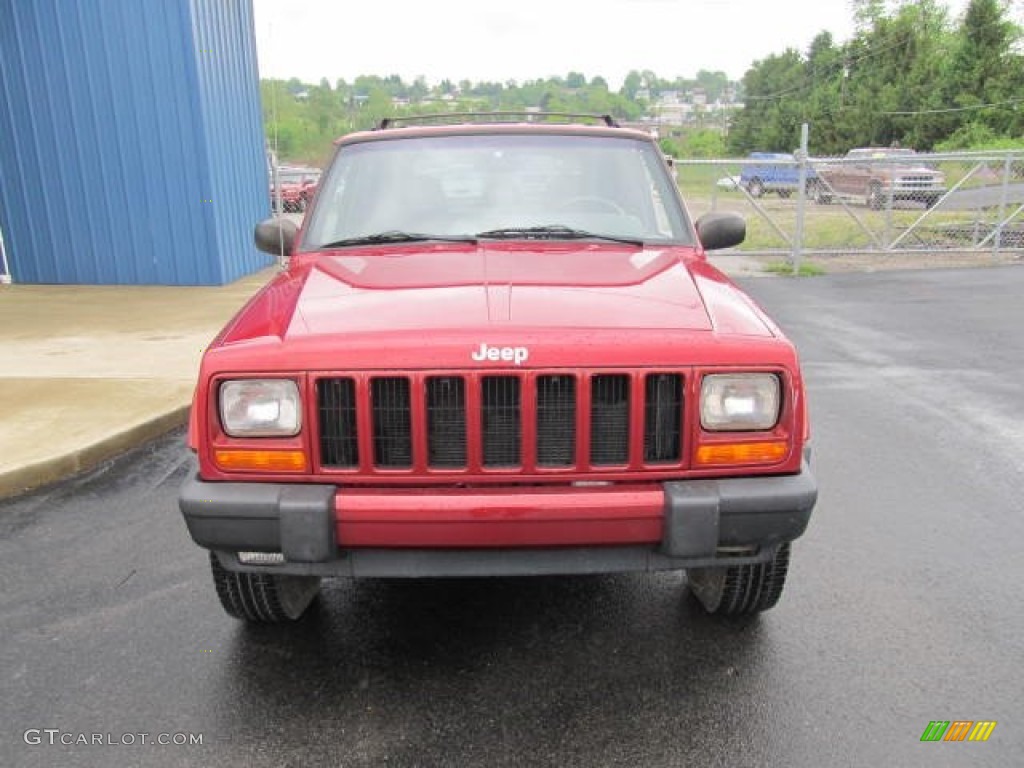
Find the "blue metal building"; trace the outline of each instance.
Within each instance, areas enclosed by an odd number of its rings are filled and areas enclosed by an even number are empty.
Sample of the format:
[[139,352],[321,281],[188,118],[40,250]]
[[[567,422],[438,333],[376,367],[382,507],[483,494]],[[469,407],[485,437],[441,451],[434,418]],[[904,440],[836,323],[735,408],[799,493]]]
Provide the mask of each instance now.
[[224,284],[268,265],[268,258],[253,248],[253,224],[270,213],[251,0],[0,0],[0,226],[14,283]]

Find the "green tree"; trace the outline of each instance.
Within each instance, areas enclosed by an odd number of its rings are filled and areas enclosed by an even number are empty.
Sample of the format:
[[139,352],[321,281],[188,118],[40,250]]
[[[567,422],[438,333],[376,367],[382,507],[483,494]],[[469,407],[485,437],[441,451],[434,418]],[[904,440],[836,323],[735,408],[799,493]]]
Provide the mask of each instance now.
[[995,0],[970,0],[957,35],[957,42],[944,83],[943,93],[946,103],[963,109],[944,121],[947,134],[969,125],[986,126],[993,135],[1008,135],[1020,129],[1019,101],[1024,95],[1024,67],[1015,47],[1020,39],[1020,29],[1007,18],[1008,6]]
[[[696,77],[696,85],[704,89],[709,103],[713,103],[722,99],[730,84],[728,77],[724,72],[716,71],[699,70]],[[676,89],[685,91],[685,87]]]
[[566,80],[566,85],[568,88],[575,89],[583,88],[586,84],[586,77],[581,73],[573,71],[568,73]]
[[620,90],[620,94],[631,101],[634,101],[638,92],[643,86],[642,78],[639,72],[635,70],[631,70],[627,75],[624,80],[623,86]]
[[946,8],[931,0],[917,0],[901,5],[894,16],[875,19],[871,29],[859,34],[846,48],[845,65],[847,69],[847,102],[840,136],[849,147],[859,144],[888,145],[894,142],[923,149],[929,148],[933,142],[928,123],[920,119],[918,114],[936,108],[940,99],[936,85],[940,81],[943,60],[947,53],[949,40]]
[[721,157],[726,154],[726,143],[725,138],[720,131],[708,129],[698,129],[685,132],[681,137],[673,139],[662,139],[660,143],[665,152],[675,157],[686,158],[714,158]]
[[862,32],[869,31],[881,19],[885,17],[886,13],[886,0],[849,0],[853,11],[853,17],[857,31]]
[[933,0],[903,0],[894,6],[881,0],[856,0],[852,4],[857,27],[855,37],[838,47],[827,33],[818,34],[804,58],[787,51],[755,63],[742,80],[744,107],[734,120],[729,145],[731,151],[792,148],[797,121],[810,122],[812,151],[818,154],[838,154],[853,146],[897,143],[925,150],[958,136],[960,141],[1019,136],[1024,129],[1024,60],[1020,52],[1021,28],[1008,20],[1008,3],[1003,0],[972,0],[959,26],[952,26],[945,5]]
[[848,79],[847,58],[843,50],[835,45],[831,33],[824,31],[816,35],[809,48],[806,60],[806,75],[809,80],[804,116],[810,126],[814,150],[820,153],[835,153],[841,151],[846,140],[841,127],[845,118],[844,112],[848,102]]
[[805,114],[803,103],[809,83],[806,77],[806,67],[801,55],[792,48],[780,55],[773,55],[756,63],[743,78],[745,108],[734,117],[727,144],[732,152],[742,154],[757,150],[768,151],[792,151],[798,141],[800,126]]

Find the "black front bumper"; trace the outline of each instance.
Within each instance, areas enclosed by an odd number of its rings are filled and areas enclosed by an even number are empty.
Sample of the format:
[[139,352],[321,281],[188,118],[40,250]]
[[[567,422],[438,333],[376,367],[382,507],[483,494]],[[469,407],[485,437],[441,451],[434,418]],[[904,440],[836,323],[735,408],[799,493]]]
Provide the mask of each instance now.
[[[665,522],[662,542],[651,545],[483,549],[349,549],[335,539],[335,486],[256,483],[209,483],[192,476],[182,487],[178,502],[193,540],[202,547],[217,551],[226,569],[356,577],[422,577],[563,574],[671,570],[724,564],[735,565],[768,561],[780,544],[797,538],[804,533],[817,497],[817,485],[807,463],[797,475],[674,481],[664,483]],[[241,564],[237,552],[269,552],[282,554],[285,562],[271,565]]]

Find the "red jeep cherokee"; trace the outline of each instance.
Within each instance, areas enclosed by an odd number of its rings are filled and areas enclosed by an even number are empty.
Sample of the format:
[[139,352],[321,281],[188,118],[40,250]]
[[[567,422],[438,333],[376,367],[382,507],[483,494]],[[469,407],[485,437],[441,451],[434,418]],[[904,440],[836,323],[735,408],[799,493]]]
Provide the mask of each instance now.
[[300,232],[286,219],[270,219],[256,227],[257,246],[290,256],[288,264],[223,330],[203,357],[188,436],[199,470],[181,490],[180,507],[194,542],[208,549],[217,594],[228,614],[251,621],[296,620],[314,597],[323,577],[437,577],[687,570],[690,590],[710,613],[755,613],[774,606],[782,591],[792,542],[805,531],[817,493],[807,462],[807,407],[795,348],[749,297],[707,262],[705,251],[736,245],[746,235],[742,218],[713,212],[692,223],[656,142],[646,133],[620,128],[610,118],[516,123],[495,115],[412,127],[385,120],[377,130],[343,137]]

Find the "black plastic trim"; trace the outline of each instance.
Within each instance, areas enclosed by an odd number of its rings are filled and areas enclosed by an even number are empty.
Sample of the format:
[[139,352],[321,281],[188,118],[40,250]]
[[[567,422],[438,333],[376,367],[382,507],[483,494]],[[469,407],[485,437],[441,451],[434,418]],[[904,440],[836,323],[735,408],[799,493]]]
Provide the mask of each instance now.
[[[334,537],[335,486],[250,483],[206,483],[193,476],[182,487],[179,504],[192,538],[201,546],[217,551],[227,570],[349,577],[388,577],[497,576],[675,570],[704,566],[753,564],[770,560],[779,544],[796,539],[805,531],[817,497],[816,480],[805,462],[801,473],[794,475],[665,482],[665,536],[660,545],[519,549],[346,549]],[[241,551],[281,552],[287,561],[278,565],[241,565],[234,553]]]

